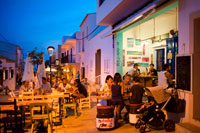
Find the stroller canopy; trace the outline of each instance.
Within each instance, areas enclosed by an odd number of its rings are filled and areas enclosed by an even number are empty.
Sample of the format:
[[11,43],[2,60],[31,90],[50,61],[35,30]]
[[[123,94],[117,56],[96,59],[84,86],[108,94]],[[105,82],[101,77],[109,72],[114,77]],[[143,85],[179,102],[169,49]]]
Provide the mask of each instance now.
[[166,101],[170,98],[170,95],[169,94],[165,92],[164,88],[161,86],[158,86],[154,87],[148,87],[145,89],[145,93],[146,92],[148,96],[152,96],[158,104],[160,104]]

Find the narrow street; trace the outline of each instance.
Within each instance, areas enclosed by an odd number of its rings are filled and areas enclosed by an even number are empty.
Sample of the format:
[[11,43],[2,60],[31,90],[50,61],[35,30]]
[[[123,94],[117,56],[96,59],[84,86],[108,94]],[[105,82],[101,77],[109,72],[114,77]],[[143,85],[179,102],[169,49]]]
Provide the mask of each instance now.
[[[74,116],[68,116],[67,118],[63,119],[63,125],[61,126],[54,127],[55,131],[53,132],[58,133],[88,133],[103,132],[118,133],[125,132],[123,133],[128,133],[132,132],[139,133],[139,129],[137,129],[132,125],[121,120],[120,123],[121,126],[118,128],[113,130],[107,131],[99,131],[96,127],[96,105],[93,105],[91,109],[83,109],[80,113],[79,111],[79,115],[77,118]],[[176,128],[176,131],[172,133],[180,133],[184,132],[179,128]],[[162,133],[166,132],[163,130],[159,130],[161,131],[151,131],[151,133]],[[188,132],[184,130],[185,132],[189,133],[191,132]],[[147,130],[148,132],[148,129]]]

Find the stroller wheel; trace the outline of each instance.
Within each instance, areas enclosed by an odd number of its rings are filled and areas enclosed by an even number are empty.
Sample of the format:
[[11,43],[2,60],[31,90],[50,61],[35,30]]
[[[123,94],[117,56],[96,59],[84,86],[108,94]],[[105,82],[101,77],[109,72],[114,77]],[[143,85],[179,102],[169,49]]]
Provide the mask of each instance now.
[[166,120],[164,123],[164,129],[168,132],[176,131],[175,130],[175,123],[171,120]]
[[139,129],[141,125],[141,121],[139,119],[135,125],[135,128],[138,129]]
[[141,125],[140,128],[140,133],[145,133],[146,127],[146,125]]

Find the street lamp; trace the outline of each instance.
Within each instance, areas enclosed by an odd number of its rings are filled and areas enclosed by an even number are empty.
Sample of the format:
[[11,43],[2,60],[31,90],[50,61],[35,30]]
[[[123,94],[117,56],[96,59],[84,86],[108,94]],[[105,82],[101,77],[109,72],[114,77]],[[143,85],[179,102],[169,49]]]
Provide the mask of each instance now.
[[53,46],[49,46],[47,49],[48,51],[49,57],[50,55],[50,61],[49,59],[50,63],[50,85],[52,80],[51,71],[51,58],[53,55],[55,48]]

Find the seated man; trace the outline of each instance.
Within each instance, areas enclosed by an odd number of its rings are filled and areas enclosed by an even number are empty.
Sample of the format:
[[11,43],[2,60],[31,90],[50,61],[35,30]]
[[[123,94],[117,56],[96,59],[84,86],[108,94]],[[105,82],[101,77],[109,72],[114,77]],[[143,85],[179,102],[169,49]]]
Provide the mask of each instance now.
[[48,80],[44,77],[42,77],[42,94],[52,93],[51,92],[51,86],[49,82],[46,81]]
[[150,66],[149,70],[148,75],[155,76],[157,76],[157,71],[158,70],[154,69],[154,64],[150,64]]
[[71,85],[68,83],[67,82],[66,78],[63,78],[62,81],[62,83],[60,83],[59,87],[58,87],[60,91],[65,92],[71,91]]
[[133,85],[130,90],[130,104],[138,104],[142,103],[142,98],[145,91],[144,92],[144,88],[140,83],[140,79],[138,77],[134,77],[133,81]]
[[81,84],[80,79],[76,79],[75,81],[75,85],[72,96],[75,98],[86,98],[88,96],[87,91],[84,85]]
[[161,71],[158,75],[158,86],[161,86],[165,89],[167,89],[174,86],[173,79],[173,77],[170,72],[171,68],[172,67],[168,64],[165,64],[163,70],[164,71]]

